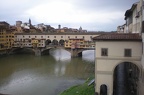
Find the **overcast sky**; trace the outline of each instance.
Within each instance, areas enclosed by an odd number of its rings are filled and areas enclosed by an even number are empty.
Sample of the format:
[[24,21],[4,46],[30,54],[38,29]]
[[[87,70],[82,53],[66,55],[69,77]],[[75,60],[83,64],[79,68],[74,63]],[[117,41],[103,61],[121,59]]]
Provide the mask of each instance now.
[[132,4],[139,1],[140,0],[0,0],[0,21],[5,21],[11,24],[11,25],[15,25],[15,22],[19,20],[23,22],[28,22],[29,18],[31,19],[33,25],[35,25],[41,23],[47,24],[53,26],[51,27],[57,28],[60,23],[61,27],[78,28],[81,26],[83,29],[95,31],[114,31],[116,30],[118,25],[121,25],[125,23],[124,16],[125,11],[131,8]]

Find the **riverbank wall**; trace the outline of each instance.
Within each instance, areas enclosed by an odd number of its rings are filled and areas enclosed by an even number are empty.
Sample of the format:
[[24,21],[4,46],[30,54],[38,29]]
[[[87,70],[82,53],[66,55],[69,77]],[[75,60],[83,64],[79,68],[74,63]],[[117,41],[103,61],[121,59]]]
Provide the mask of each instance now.
[[5,50],[1,51],[0,52],[0,57],[2,57],[8,55],[8,52]]
[[0,57],[7,56],[7,55],[20,54],[33,54],[35,53],[31,50],[29,50],[24,48],[20,48],[15,50],[8,49],[10,50],[1,50],[0,53]]

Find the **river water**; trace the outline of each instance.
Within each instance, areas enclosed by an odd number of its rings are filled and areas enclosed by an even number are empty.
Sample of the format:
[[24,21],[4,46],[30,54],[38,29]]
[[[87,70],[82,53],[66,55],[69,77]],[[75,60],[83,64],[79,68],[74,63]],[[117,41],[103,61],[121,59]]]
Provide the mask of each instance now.
[[22,54],[12,55],[0,58],[0,93],[15,95],[57,95],[66,89],[74,85],[80,84],[84,83],[85,80],[92,75],[94,75],[94,51],[92,50],[83,52],[83,57],[81,58],[71,58],[70,53],[62,49],[55,49],[50,51],[50,55],[41,56],[37,56],[25,54]]

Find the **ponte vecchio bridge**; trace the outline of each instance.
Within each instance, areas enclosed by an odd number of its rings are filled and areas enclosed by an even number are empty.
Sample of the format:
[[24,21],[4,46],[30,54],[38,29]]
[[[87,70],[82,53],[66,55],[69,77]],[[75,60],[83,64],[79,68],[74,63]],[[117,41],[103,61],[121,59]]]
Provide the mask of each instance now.
[[35,55],[42,55],[49,52],[50,49],[55,48],[62,48],[70,52],[72,57],[82,56],[82,51],[87,50],[94,50],[95,48],[94,42],[93,42],[92,38],[98,36],[102,34],[105,34],[105,32],[87,32],[85,33],[17,33],[15,34],[14,47],[15,49],[19,48],[32,49],[30,50],[34,51]]

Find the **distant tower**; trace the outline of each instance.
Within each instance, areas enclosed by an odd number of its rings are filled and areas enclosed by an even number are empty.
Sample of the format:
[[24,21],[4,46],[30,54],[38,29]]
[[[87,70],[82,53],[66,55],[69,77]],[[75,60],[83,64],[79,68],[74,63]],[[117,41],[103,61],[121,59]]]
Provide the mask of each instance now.
[[31,19],[29,17],[29,21],[30,27],[32,24],[31,23]]
[[16,25],[17,27],[21,27],[22,21],[16,21]]
[[58,25],[58,29],[61,29],[61,25]]
[[80,25],[79,32],[82,32],[82,27]]

